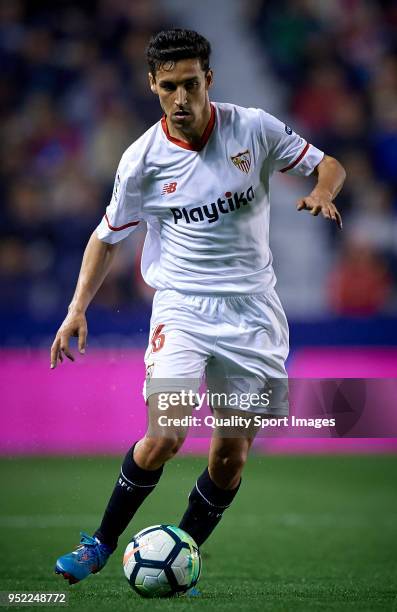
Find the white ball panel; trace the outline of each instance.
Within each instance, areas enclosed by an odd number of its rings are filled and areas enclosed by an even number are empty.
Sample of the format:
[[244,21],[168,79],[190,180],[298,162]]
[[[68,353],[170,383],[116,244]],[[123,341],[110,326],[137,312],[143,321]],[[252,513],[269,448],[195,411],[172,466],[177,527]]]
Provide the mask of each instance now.
[[126,548],[123,558],[123,565],[124,573],[127,579],[129,579],[134,568],[136,564],[135,557],[134,553],[136,548],[134,542],[130,542]]
[[171,567],[177,580],[179,585],[183,585],[188,583],[190,579],[190,568],[189,564],[190,554],[187,549],[182,549],[177,556],[173,562]]
[[138,539],[136,539],[140,554],[142,559],[151,560],[157,560],[162,561],[166,559],[172,550],[175,544],[174,540],[165,532],[161,530],[157,530],[144,535]]
[[157,585],[158,579],[163,570],[157,568],[153,568],[141,567],[137,573],[135,580],[135,584],[139,586],[139,585],[143,585],[145,581],[148,582],[152,582]]
[[169,589],[169,584],[167,576],[164,570],[162,570],[158,577],[159,584],[163,585],[161,586],[167,586]]
[[172,566],[172,570],[178,584],[179,585],[183,585],[187,583],[186,576],[184,570],[180,567],[176,566]]
[[132,573],[135,567],[136,563],[134,559],[132,558],[128,560],[128,561],[124,566],[124,573],[127,579],[129,580]]
[[144,593],[152,595],[162,595],[170,593],[171,589],[164,571],[163,570],[148,568],[141,568],[138,572],[135,582],[136,587]]

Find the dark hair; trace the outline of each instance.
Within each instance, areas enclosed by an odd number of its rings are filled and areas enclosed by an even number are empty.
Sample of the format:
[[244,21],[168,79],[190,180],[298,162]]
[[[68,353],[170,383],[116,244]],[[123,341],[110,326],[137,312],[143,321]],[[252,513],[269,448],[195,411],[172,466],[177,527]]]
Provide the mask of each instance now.
[[151,73],[155,77],[156,72],[164,63],[173,62],[184,59],[193,59],[198,58],[204,72],[207,72],[209,68],[209,60],[211,52],[211,47],[209,41],[195,31],[183,29],[163,30],[151,37],[146,52],[146,56]]

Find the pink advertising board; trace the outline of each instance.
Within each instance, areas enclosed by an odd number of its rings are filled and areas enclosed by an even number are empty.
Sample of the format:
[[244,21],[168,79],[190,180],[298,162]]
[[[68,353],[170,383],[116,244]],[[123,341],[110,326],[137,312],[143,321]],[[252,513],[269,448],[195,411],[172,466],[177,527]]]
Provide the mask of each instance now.
[[[146,425],[146,409],[142,394],[142,382],[144,377],[143,350],[110,350],[89,351],[84,357],[78,356],[75,363],[66,361],[54,371],[50,371],[48,353],[43,351],[4,350],[0,352],[0,398],[1,404],[0,455],[40,454],[119,454],[144,433]],[[300,378],[372,378],[397,379],[397,349],[362,349],[316,348],[300,350],[292,356],[289,369],[290,376]],[[288,453],[301,452],[397,452],[396,438],[323,438],[263,437],[255,441],[257,451]],[[183,448],[184,452],[195,453],[207,452],[208,438],[189,437]]]

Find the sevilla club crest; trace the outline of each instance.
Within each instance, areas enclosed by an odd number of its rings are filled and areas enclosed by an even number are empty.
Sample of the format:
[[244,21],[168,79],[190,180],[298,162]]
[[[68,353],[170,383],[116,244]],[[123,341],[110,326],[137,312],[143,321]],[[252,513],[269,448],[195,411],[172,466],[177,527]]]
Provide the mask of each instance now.
[[248,174],[250,169],[251,163],[251,155],[249,150],[248,149],[234,156],[231,156],[231,160],[236,167],[243,172],[247,174]]

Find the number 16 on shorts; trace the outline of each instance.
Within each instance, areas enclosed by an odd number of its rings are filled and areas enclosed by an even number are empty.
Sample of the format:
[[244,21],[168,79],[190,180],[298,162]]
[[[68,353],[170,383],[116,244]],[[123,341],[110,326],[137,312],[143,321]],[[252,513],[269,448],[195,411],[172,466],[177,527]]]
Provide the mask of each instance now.
[[162,332],[162,331],[165,326],[164,324],[160,324],[155,327],[155,328],[153,333],[151,337],[151,341],[152,351],[154,353],[160,351],[162,347],[163,348],[165,340],[165,336]]

